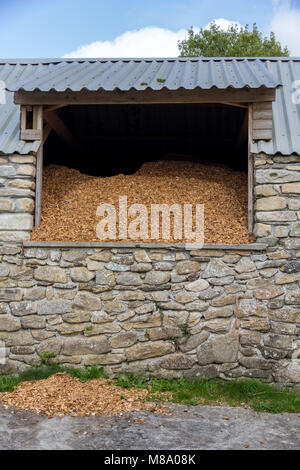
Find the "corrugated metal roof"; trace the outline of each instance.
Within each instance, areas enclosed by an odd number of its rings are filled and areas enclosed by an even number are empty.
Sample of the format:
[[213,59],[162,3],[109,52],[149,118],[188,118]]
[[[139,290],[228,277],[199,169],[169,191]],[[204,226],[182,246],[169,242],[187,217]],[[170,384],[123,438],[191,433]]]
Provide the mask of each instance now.
[[174,58],[176,59],[109,59],[65,61],[55,65],[49,70],[34,74],[34,76],[19,80],[9,87],[10,91],[22,90],[27,91],[37,91],[47,92],[51,90],[61,92],[68,90],[76,92],[84,90],[93,91],[112,91],[116,89],[123,91],[127,91],[131,89],[142,90],[149,88],[153,90],[160,90],[164,88],[171,90],[182,88],[190,90],[195,88],[208,89],[215,87],[222,89],[230,87],[240,89],[245,87],[256,88],[264,87],[275,88],[281,84],[279,80],[274,78],[267,70],[261,61],[257,59],[207,59],[201,58],[189,59]]
[[39,142],[25,142],[19,140],[19,128],[20,106],[13,104],[13,92],[20,89],[28,91],[38,90],[45,91],[53,90],[60,91],[70,90],[79,91],[84,89],[96,91],[101,89],[109,91],[116,89],[127,91],[131,89],[144,90],[148,87],[158,91],[164,88],[175,90],[180,88],[191,89],[199,88],[208,89],[215,87],[222,89],[247,87],[254,88],[264,87],[269,88],[276,88],[276,101],[273,105],[274,123],[273,138],[271,142],[260,141],[252,146],[252,152],[264,152],[271,154],[279,152],[285,155],[296,153],[300,154],[300,106],[292,103],[291,92],[293,80],[300,80],[300,58],[168,58],[164,59],[31,59],[0,60],[0,80],[4,81],[7,91],[5,105],[0,105],[0,153],[20,153],[25,154],[38,151]]
[[[289,155],[293,153],[300,155],[300,99],[298,104],[293,103],[292,94],[296,85],[299,90],[300,86],[300,58],[286,60],[279,60],[275,61],[271,59],[265,61],[264,64],[267,69],[272,75],[283,83],[283,86],[276,90],[276,101],[272,103],[273,113],[273,136],[271,141],[259,141],[251,145],[251,151],[254,153],[262,152],[271,155],[278,153],[285,155]],[[298,84],[294,83],[298,80]]]
[[[16,153],[23,154],[36,153],[39,147],[40,143],[39,141],[27,142],[19,139],[20,129],[20,106],[14,104],[14,93],[6,91],[3,104],[3,97],[1,94],[0,109],[0,153],[5,154],[11,154]],[[40,72],[42,68],[47,70],[51,65],[38,63],[34,61],[27,62],[21,61],[0,60],[0,80],[6,88],[11,84],[17,80],[33,77],[35,73]]]

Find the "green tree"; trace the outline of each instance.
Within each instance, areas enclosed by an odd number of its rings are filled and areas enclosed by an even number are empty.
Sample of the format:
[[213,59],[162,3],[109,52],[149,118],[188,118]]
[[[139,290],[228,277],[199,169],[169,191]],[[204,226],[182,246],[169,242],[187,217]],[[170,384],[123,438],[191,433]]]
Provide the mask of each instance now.
[[255,24],[253,24],[252,32],[247,24],[245,27],[240,28],[236,25],[231,25],[227,30],[223,30],[213,21],[208,29],[201,29],[199,33],[195,32],[192,27],[188,32],[188,38],[178,42],[181,57],[266,57],[290,56],[287,47],[283,48],[279,42],[277,41],[273,32],[270,33],[270,37],[264,37]]

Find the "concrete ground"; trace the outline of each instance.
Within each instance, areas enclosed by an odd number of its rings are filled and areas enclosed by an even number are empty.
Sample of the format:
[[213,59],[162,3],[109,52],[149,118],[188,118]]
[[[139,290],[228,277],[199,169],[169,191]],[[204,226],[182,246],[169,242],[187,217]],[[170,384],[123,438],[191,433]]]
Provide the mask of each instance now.
[[[150,413],[141,412],[110,418],[102,417],[89,417],[81,418],[75,417],[51,418],[12,408],[6,410],[0,405],[0,450],[17,450],[21,449],[46,450],[82,449],[115,450],[171,450],[258,449],[279,449],[283,450],[300,449],[300,414],[283,414],[277,415],[257,413],[247,409],[203,406],[189,407],[171,404],[172,416],[155,415]],[[134,422],[133,418],[143,418],[145,422]]]

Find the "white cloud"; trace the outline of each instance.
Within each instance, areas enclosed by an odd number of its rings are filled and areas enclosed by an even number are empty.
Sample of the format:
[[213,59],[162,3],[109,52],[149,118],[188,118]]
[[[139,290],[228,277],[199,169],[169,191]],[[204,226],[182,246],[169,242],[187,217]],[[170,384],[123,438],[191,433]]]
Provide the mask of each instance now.
[[72,57],[76,58],[85,57],[104,57],[108,58],[131,57],[173,57],[179,55],[179,50],[177,45],[178,41],[187,37],[187,31],[184,29],[174,32],[170,30],[157,27],[146,27],[139,30],[125,32],[111,41],[99,41],[86,45],[80,46],[74,51],[63,56],[64,57]]
[[300,56],[300,9],[293,7],[290,1],[273,0],[273,4],[275,12],[270,25],[269,24],[268,30],[274,32],[277,40],[283,45],[281,46],[287,46],[292,56]]
[[[75,50],[62,56],[65,58],[101,57],[105,58],[136,57],[175,57],[179,55],[178,42],[188,37],[187,29],[182,29],[176,32],[162,28],[149,26],[139,30],[129,31],[117,37],[111,41],[97,41],[90,44],[80,46]],[[241,24],[221,18],[214,21],[223,29],[227,29],[232,24]],[[194,27],[195,32],[199,32],[199,28]],[[204,27],[209,28],[210,23]]]

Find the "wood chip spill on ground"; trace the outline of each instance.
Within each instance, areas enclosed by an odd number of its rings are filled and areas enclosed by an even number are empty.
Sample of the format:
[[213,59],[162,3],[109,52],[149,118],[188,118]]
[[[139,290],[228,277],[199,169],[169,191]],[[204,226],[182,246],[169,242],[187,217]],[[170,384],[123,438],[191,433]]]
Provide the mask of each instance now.
[[[151,204],[205,204],[205,243],[249,243],[247,224],[248,211],[247,204],[247,173],[234,171],[223,165],[216,165],[183,161],[158,161],[145,163],[134,175],[119,174],[109,177],[97,177],[85,175],[74,169],[52,165],[44,168],[42,219],[41,226],[32,231],[32,240],[41,241],[99,241],[96,234],[96,226],[101,219],[95,215],[99,204],[104,203],[112,204],[118,209],[119,196],[128,196],[128,206],[137,203],[147,205],[149,216]],[[192,240],[174,240],[172,230],[170,239],[143,239],[133,241],[179,242],[187,242]],[[195,230],[195,219],[193,226]]]
[[136,411],[149,411],[155,413],[170,414],[170,410],[166,406],[142,401],[148,394],[148,389],[125,389],[117,386],[107,379],[94,379],[87,382],[82,382],[66,373],[58,373],[46,379],[37,381],[23,382],[11,393],[6,393],[0,394],[0,403],[7,406],[13,406],[18,409],[30,411],[38,414],[43,413],[50,417],[67,415],[72,416],[98,416],[102,415],[111,416],[121,415],[125,413]]

